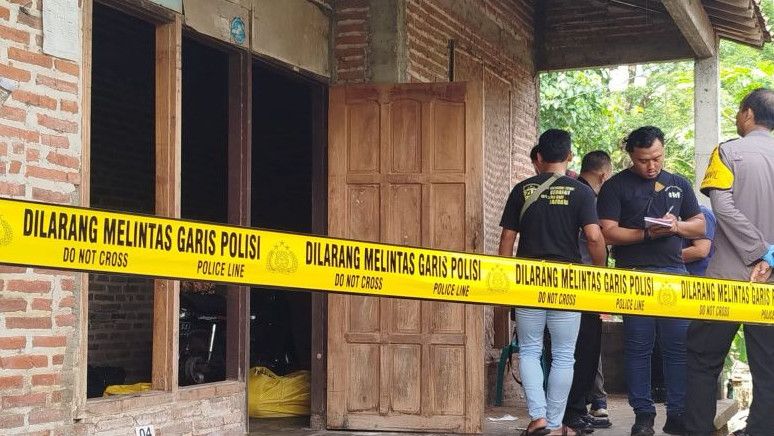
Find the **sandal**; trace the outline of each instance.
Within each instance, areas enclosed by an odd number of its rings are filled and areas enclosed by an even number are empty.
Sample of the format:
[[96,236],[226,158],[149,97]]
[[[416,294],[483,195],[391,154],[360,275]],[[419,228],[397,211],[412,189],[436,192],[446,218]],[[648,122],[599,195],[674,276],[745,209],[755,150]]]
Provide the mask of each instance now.
[[544,426],[542,427],[534,428],[531,430],[524,429],[520,436],[547,436],[551,431]]
[[[576,429],[570,427],[564,426],[562,426],[560,435],[556,435],[559,436],[580,436],[584,434],[584,432],[582,432]],[[570,434],[569,431],[573,431]]]

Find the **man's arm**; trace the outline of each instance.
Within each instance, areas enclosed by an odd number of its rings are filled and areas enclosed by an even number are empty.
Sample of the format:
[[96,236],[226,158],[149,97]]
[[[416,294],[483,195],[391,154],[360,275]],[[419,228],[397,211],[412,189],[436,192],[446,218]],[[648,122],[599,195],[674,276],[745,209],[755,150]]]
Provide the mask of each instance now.
[[722,229],[736,251],[746,265],[751,265],[764,256],[767,252],[769,245],[761,231],[735,206],[732,189],[726,190],[713,189],[709,192],[712,208],[719,225]]
[[712,242],[708,239],[697,239],[692,241],[692,244],[682,250],[682,258],[684,263],[689,263],[697,261],[704,259],[709,256],[710,251]]
[[500,243],[498,253],[501,256],[513,257],[513,249],[516,239],[518,232],[509,229],[503,228],[500,239]]
[[633,229],[620,227],[618,221],[607,219],[600,219],[601,231],[608,245],[630,245],[642,242],[645,238],[644,229]]
[[583,227],[583,231],[585,236],[587,247],[592,260],[592,265],[602,266],[606,266],[607,258],[607,254],[605,242],[605,239],[598,224],[588,224]]

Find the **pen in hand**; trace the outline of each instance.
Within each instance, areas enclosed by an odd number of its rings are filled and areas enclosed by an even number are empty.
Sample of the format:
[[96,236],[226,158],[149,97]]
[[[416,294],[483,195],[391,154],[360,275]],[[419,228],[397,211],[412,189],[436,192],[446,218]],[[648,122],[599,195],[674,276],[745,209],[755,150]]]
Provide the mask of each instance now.
[[671,205],[665,214],[665,216],[670,214],[674,207],[674,205]]

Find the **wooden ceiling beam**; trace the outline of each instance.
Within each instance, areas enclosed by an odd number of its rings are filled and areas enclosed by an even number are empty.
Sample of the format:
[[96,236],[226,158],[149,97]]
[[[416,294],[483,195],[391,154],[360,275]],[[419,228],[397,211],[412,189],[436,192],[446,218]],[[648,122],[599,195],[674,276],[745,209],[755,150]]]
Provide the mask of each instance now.
[[717,44],[715,31],[700,0],[662,0],[662,3],[672,17],[678,27],[690,46],[693,50],[697,58],[707,58],[715,55]]

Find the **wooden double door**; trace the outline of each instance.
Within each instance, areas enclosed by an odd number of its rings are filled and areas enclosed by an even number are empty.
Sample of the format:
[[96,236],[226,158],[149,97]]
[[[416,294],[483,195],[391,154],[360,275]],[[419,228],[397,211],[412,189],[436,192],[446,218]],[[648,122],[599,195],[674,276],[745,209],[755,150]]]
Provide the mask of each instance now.
[[[332,87],[329,102],[329,236],[471,252],[482,252],[482,99],[480,85],[473,83],[373,85]],[[391,298],[332,295],[328,297],[327,427],[338,429],[423,431],[474,433],[482,431],[484,400],[483,310],[482,306]]]

